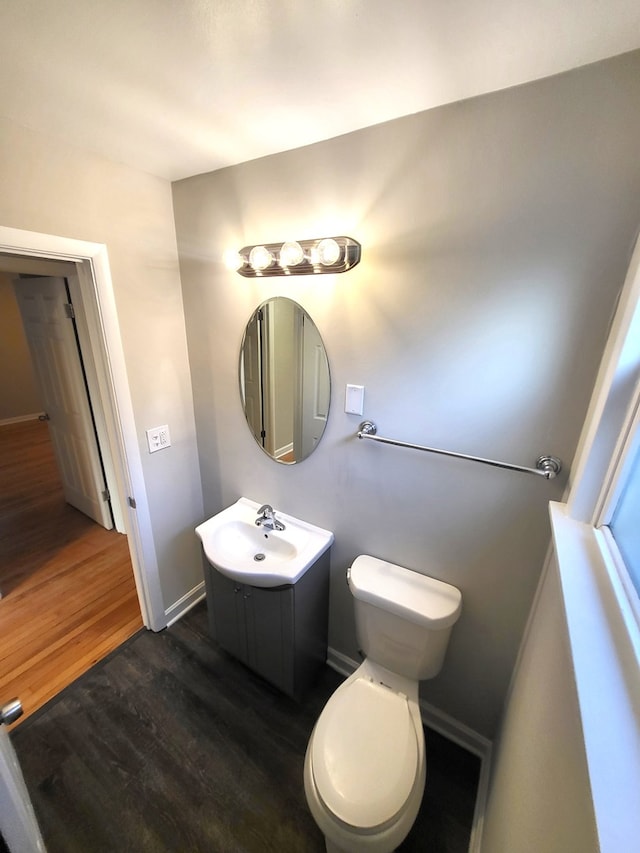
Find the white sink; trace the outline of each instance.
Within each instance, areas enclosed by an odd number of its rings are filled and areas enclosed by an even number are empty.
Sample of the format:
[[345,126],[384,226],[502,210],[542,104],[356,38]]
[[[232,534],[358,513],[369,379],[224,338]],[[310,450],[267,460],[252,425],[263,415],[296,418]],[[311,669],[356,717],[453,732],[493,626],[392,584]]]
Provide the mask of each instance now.
[[221,573],[238,582],[259,587],[271,587],[295,583],[331,545],[334,539],[333,533],[275,510],[276,519],[286,525],[284,530],[271,530],[255,524],[260,504],[243,497],[234,504],[196,527],[195,531],[201,540],[207,560]]

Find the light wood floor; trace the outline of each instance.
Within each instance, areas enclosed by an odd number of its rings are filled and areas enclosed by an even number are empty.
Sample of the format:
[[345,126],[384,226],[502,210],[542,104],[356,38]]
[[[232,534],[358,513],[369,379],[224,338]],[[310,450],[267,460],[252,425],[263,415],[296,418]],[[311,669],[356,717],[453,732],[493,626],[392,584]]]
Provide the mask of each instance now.
[[21,722],[142,627],[142,621],[134,582],[126,536],[104,529],[65,502],[45,423],[31,421],[0,427],[0,631],[0,705],[18,696],[25,710]]

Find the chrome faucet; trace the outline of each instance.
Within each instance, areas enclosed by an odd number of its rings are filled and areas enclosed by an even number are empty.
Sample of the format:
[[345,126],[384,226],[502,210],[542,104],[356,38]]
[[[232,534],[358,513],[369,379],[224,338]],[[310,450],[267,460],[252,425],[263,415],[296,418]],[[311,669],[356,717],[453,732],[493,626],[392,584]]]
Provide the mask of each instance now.
[[258,516],[255,521],[255,524],[272,530],[281,531],[285,529],[285,525],[280,521],[276,519],[273,508],[269,505],[265,503],[258,511]]

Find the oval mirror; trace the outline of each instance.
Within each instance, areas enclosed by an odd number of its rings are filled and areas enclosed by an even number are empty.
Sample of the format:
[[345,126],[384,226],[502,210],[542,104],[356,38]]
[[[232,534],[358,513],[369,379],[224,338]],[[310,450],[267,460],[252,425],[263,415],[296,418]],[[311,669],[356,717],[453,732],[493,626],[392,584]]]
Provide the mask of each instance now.
[[241,346],[239,365],[240,395],[248,425],[257,443],[273,460],[286,464],[300,462],[312,452],[322,436],[327,422],[330,397],[330,380],[327,356],[319,332],[307,312],[294,301],[284,297],[275,297],[261,304],[252,315],[247,324]]

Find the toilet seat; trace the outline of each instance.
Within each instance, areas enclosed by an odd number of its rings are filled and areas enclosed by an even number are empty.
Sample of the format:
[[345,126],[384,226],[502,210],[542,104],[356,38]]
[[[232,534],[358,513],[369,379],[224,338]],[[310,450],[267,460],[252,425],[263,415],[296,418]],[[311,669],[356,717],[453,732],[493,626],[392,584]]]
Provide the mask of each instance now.
[[317,722],[312,741],[311,765],[317,793],[327,809],[341,822],[362,833],[378,831],[394,822],[409,800],[419,769],[419,753],[417,737],[407,696],[368,678],[362,677],[346,683],[330,699]]

